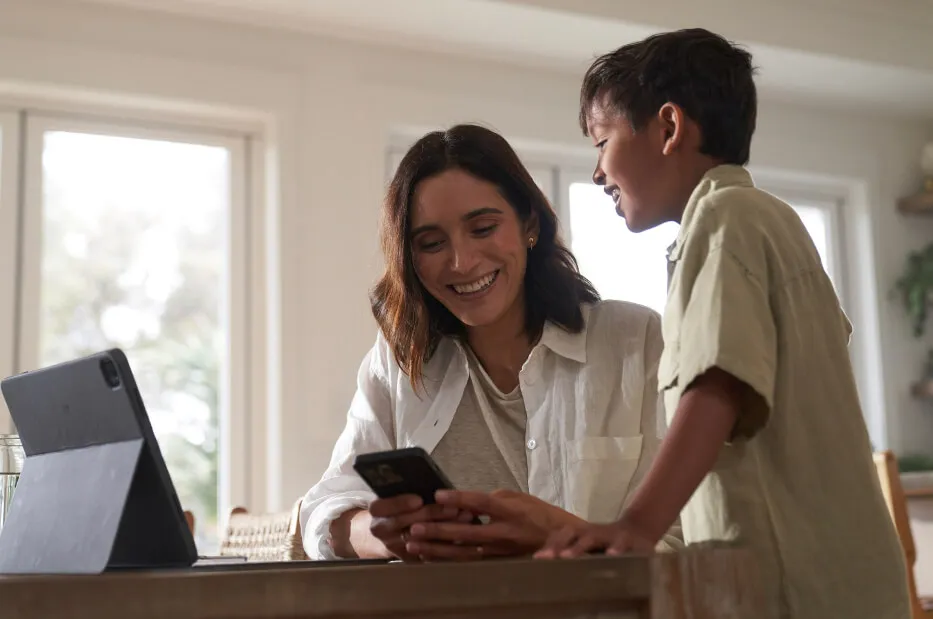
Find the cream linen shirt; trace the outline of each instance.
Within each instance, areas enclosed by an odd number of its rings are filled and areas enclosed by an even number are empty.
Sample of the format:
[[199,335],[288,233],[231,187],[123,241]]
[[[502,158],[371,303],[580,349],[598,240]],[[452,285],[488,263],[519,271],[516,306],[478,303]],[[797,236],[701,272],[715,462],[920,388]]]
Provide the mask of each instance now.
[[732,439],[680,515],[685,543],[733,539],[751,548],[756,556],[767,602],[761,616],[803,619],[908,619],[909,613],[904,557],[880,489],[847,350],[851,328],[805,227],[792,207],[755,187],[749,173],[740,166],[720,166],[707,173],[688,202],[677,240],[671,250],[669,296],[663,321],[665,347],[658,373],[669,425],[685,388],[706,370],[716,366],[746,383],[761,396],[760,405],[750,403],[740,414]]
[[[659,315],[645,307],[618,301],[606,301],[583,307],[586,329],[575,335],[549,323],[519,373],[519,385],[527,413],[524,445],[527,456],[529,493],[589,520],[607,522],[618,518],[631,491],[645,475],[659,444],[657,425],[662,406],[657,390],[657,368],[662,346]],[[381,334],[359,368],[358,389],[349,409],[346,427],[336,443],[328,469],[303,500],[300,519],[305,550],[311,559],[335,559],[329,544],[329,523],[350,508],[365,508],[375,497],[351,466],[357,454],[418,445],[431,453],[448,430],[465,392],[470,375],[469,362],[461,343],[445,338],[424,368],[426,393],[414,393],[407,377],[395,362],[385,339]]]

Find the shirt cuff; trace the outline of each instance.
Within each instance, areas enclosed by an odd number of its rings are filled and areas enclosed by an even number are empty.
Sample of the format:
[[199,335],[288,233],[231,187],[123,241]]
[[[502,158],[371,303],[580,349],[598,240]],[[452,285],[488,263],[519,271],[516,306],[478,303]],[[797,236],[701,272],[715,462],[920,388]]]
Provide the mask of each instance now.
[[331,539],[330,526],[332,522],[346,512],[352,509],[367,509],[372,498],[365,493],[353,493],[332,498],[324,501],[313,510],[308,520],[306,529],[303,533],[303,543],[306,553],[311,560],[338,560],[342,558],[335,554],[330,543]]

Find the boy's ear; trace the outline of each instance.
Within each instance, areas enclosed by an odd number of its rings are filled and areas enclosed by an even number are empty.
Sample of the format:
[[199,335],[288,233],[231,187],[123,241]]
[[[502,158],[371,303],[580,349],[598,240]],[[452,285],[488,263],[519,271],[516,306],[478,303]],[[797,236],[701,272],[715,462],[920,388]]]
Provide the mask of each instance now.
[[681,145],[684,139],[684,135],[686,130],[686,116],[682,108],[675,103],[667,102],[659,109],[658,115],[659,123],[663,132],[662,154],[669,155],[676,151]]

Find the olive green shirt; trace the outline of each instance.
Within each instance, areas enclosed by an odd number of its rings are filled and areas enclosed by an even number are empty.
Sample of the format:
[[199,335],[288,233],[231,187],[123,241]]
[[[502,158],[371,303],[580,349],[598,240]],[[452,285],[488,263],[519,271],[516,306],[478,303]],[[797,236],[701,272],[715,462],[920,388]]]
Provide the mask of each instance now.
[[669,426],[683,392],[699,375],[716,366],[744,382],[759,394],[740,413],[732,438],[681,513],[685,543],[719,540],[736,541],[751,548],[756,556],[766,602],[761,616],[801,619],[906,619],[910,616],[904,556],[882,496],[847,348],[851,328],[809,235],[793,208],[755,186],[749,173],[740,166],[718,166],[707,173],[693,193],[684,212],[679,235],[669,254],[669,295],[662,326],[665,347],[659,369],[659,388],[664,397]]

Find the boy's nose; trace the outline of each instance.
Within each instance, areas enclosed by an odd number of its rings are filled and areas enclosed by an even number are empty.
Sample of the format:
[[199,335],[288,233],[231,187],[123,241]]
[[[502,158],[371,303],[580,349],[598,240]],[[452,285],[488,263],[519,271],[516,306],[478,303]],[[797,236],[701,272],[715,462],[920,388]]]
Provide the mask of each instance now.
[[606,176],[598,163],[592,175],[593,182],[597,185],[602,186],[606,185]]

